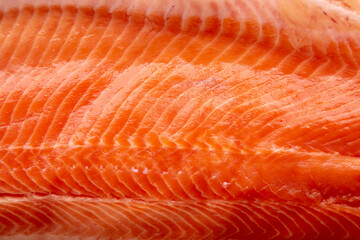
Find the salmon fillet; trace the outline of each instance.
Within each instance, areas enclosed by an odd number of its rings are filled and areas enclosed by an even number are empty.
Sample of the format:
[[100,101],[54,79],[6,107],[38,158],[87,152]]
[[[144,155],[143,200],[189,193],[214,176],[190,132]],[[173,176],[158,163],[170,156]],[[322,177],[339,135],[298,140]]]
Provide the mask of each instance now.
[[0,239],[360,239],[360,3],[355,0],[131,0],[37,0],[2,0],[0,4]]

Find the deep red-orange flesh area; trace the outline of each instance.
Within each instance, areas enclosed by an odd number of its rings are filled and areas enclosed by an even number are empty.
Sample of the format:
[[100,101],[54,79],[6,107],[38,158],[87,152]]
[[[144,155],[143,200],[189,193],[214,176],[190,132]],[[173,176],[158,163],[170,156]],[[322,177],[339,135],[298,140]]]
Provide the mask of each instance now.
[[[0,236],[6,239],[74,237],[108,239],[354,239],[360,235],[360,117],[359,44],[352,39],[335,38],[319,46],[319,41],[296,47],[286,28],[276,16],[270,22],[272,10],[256,10],[256,1],[238,1],[235,10],[247,12],[247,16],[240,19],[231,16],[219,17],[220,5],[211,5],[212,14],[202,14],[202,7],[209,1],[192,5],[192,11],[178,3],[164,13],[161,1],[155,1],[151,9],[134,8],[130,10],[101,6],[97,8],[71,5],[24,5],[0,11]],[[261,12],[263,19],[255,18]]]

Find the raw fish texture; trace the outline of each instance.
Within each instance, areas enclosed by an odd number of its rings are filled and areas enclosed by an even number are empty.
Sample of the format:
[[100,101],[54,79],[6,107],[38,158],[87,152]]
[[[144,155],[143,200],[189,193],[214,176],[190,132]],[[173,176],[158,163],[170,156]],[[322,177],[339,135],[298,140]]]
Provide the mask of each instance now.
[[0,239],[262,239],[360,239],[360,3],[356,0],[56,0],[0,0]]

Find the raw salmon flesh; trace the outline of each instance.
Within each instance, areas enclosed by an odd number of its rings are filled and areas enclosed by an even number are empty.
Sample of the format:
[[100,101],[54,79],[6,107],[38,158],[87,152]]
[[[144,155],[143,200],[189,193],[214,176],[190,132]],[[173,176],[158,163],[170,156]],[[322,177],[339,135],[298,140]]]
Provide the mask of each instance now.
[[360,239],[360,1],[353,0],[0,0],[0,239],[300,239]]

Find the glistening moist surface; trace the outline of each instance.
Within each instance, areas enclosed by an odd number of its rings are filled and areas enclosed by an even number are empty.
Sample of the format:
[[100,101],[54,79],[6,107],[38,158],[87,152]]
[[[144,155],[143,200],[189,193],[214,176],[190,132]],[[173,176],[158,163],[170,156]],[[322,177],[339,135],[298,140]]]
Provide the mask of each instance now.
[[0,2],[0,232],[2,239],[280,239],[359,239],[360,233],[360,83],[359,79],[360,49],[360,7],[357,1],[305,0],[202,0],[172,1],[168,0],[136,1],[5,0]]

